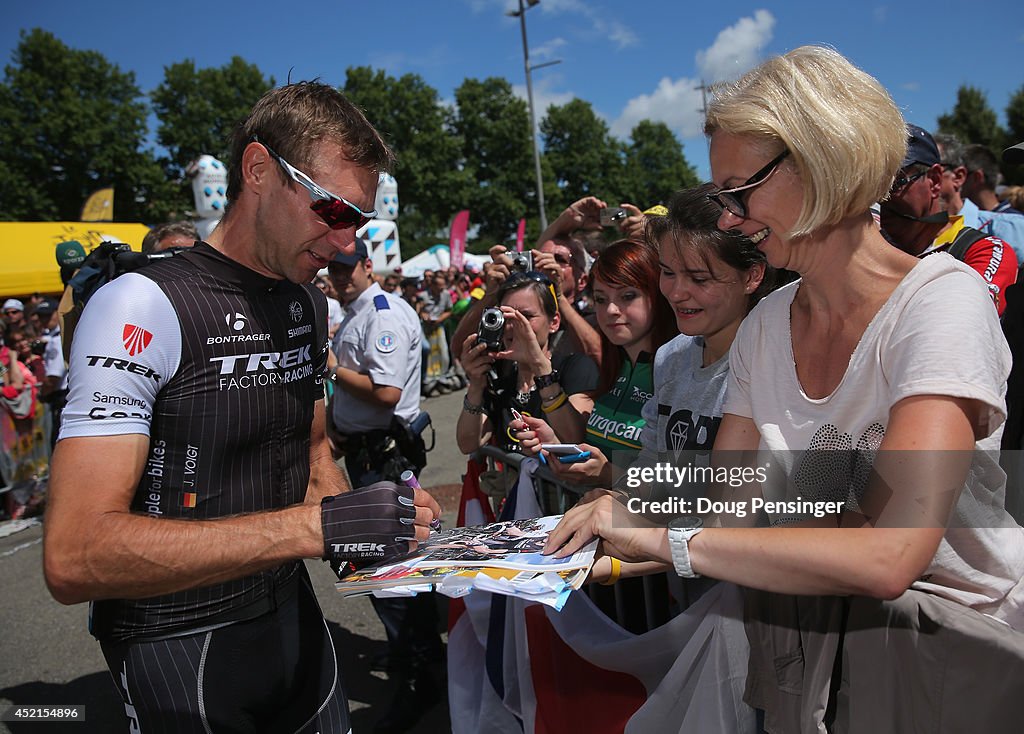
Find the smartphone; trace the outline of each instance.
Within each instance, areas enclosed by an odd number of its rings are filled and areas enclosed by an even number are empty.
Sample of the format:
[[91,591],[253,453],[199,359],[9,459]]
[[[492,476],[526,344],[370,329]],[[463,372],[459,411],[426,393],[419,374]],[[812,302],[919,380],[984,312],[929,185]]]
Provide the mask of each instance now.
[[548,451],[550,453],[558,455],[570,455],[583,453],[583,449],[579,446],[575,444],[541,444],[541,449]]
[[600,226],[607,227],[613,226],[628,216],[628,212],[623,207],[606,207],[600,210]]
[[558,461],[563,464],[569,464],[583,462],[590,458],[592,452],[588,451],[582,451],[578,453],[569,455],[562,455],[558,457]]

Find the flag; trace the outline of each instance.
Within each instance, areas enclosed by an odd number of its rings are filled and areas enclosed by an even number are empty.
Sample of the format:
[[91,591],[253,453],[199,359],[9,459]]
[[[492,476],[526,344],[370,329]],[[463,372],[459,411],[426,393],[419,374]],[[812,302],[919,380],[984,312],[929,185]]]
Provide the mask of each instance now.
[[113,221],[113,211],[114,189],[110,187],[98,190],[91,194],[83,205],[81,216],[81,222]]
[[462,270],[464,263],[464,257],[469,219],[469,210],[461,210],[455,216],[452,222],[450,233],[449,251],[450,257],[450,265],[458,270]]
[[523,217],[519,222],[517,229],[516,242],[516,252],[522,252],[524,248],[525,230],[526,221]]
[[[745,734],[755,732],[754,712],[742,702],[749,651],[742,621],[742,596],[737,586],[717,582],[692,607],[660,627],[638,636],[630,633],[600,611],[583,592],[573,592],[561,612],[513,598],[475,592],[466,598],[449,636],[449,697],[453,734],[478,731],[521,731],[527,734],[554,734],[567,731],[639,734],[650,732],[718,732]],[[529,458],[522,463],[520,479],[503,509],[502,520],[541,515],[531,477],[537,462]]]
[[186,508],[196,508],[197,494],[193,492],[184,492],[183,506]]

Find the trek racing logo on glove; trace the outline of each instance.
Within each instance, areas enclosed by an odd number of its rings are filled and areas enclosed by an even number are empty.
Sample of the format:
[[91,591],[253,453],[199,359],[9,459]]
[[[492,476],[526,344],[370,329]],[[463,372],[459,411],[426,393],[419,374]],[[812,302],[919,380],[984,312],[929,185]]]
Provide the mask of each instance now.
[[365,543],[335,543],[330,545],[335,554],[369,554],[375,556],[383,556],[385,552],[385,547],[383,544]]
[[290,383],[314,376],[314,368],[311,356],[311,344],[283,352],[268,352],[210,357],[209,362],[219,364],[219,376],[218,385],[220,390],[236,390]]

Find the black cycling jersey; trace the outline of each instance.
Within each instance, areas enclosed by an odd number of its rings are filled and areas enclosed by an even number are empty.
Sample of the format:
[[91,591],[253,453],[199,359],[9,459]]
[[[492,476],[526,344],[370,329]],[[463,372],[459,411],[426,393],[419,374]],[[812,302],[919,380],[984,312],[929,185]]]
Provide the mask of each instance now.
[[[284,507],[303,501],[309,478],[310,429],[316,401],[323,398],[322,376],[326,368],[327,316],[325,297],[314,287],[270,279],[246,268],[202,242],[189,251],[122,276],[103,287],[91,299],[78,326],[72,348],[69,382],[70,394],[59,438],[140,433],[150,435],[148,460],[131,505],[133,511],[154,517],[207,519]],[[294,585],[299,562],[230,581],[147,599],[96,601],[91,612],[91,632],[105,640],[160,639],[251,618],[276,607],[276,590]]]

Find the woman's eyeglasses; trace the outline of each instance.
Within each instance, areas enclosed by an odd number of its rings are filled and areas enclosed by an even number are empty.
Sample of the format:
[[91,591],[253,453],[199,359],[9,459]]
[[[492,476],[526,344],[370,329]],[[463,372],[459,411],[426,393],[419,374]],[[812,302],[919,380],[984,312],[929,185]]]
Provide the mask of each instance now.
[[746,218],[748,213],[743,193],[762,184],[769,179],[783,160],[790,154],[788,147],[738,187],[721,189],[714,193],[708,194],[707,198],[723,209],[741,218]]
[[364,212],[359,207],[340,196],[333,194],[317,184],[307,175],[293,166],[255,136],[254,141],[261,144],[293,181],[306,188],[312,200],[310,207],[331,229],[337,230],[351,228],[359,229],[376,216],[376,211]]

